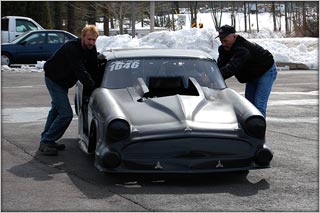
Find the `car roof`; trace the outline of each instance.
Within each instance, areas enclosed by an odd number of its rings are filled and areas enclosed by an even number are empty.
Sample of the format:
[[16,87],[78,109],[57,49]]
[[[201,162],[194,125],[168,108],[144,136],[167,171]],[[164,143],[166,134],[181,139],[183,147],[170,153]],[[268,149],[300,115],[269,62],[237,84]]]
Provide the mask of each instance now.
[[1,17],[1,19],[12,18],[20,18],[28,20],[34,20],[32,18],[23,16],[3,16],[5,17]]
[[125,58],[130,58],[149,57],[174,57],[191,58],[208,59],[212,59],[214,58],[207,53],[201,50],[193,49],[185,49],[155,48],[134,48],[130,49],[111,49],[103,53],[106,56],[107,60],[111,60]]
[[67,31],[62,30],[50,29],[46,29],[42,30],[37,30],[27,31],[31,33],[32,32],[63,32],[70,33]]
[[43,29],[45,30],[35,30],[27,31],[14,39],[14,40],[8,43],[9,44],[17,44],[19,42],[28,35],[32,33],[46,32],[50,33],[51,32],[62,32],[70,35],[74,37],[75,38],[77,38],[77,36],[69,32],[62,30],[49,30]]

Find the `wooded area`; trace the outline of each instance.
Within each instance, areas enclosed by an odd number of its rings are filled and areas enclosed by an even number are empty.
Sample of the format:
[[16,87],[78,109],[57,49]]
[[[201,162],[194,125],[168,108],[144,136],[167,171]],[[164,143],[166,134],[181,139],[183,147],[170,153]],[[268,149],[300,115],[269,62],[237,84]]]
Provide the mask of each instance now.
[[[136,22],[141,22],[141,26],[149,26],[164,27],[173,30],[177,30],[176,21],[173,15],[185,12],[190,13],[193,26],[198,26],[196,22],[198,12],[210,12],[216,29],[221,25],[221,18],[223,13],[230,13],[230,24],[234,26],[236,25],[237,14],[244,13],[244,18],[245,32],[259,31],[259,24],[252,30],[251,25],[250,14],[256,14],[256,19],[258,24],[258,14],[262,12],[270,12],[273,17],[273,27],[274,31],[279,31],[284,28],[287,36],[302,36],[319,37],[319,1],[292,1],[274,2],[222,1],[189,1],[184,2],[180,1],[139,1],[135,2],[115,1],[1,1],[1,12],[2,16],[7,16],[11,15],[31,17],[47,29],[63,29],[79,36],[82,28],[85,24],[94,24],[98,22],[104,22],[104,34],[109,35],[110,29],[119,29],[120,34],[125,33],[125,29],[131,28],[133,19]],[[285,16],[285,26],[281,26],[280,18]]]

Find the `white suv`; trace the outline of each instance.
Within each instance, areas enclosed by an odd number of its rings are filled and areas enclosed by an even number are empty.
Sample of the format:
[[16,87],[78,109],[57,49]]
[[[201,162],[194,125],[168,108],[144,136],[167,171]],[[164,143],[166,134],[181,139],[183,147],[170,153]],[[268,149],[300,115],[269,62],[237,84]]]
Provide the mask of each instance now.
[[32,19],[27,17],[15,16],[6,16],[1,18],[1,41],[2,43],[6,43],[10,42],[16,38],[18,36],[28,31],[35,30],[41,30],[45,29],[42,26]]

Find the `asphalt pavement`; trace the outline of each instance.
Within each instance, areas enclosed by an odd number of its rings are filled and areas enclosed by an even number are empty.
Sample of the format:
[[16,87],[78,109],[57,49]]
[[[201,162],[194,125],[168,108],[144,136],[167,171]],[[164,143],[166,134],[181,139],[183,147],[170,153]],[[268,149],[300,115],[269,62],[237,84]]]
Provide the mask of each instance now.
[[[1,211],[8,211],[112,211],[116,212],[147,211],[255,211],[275,212],[280,211],[319,212],[319,122],[318,94],[319,86],[318,71],[312,70],[298,71],[279,71],[270,99],[267,112],[267,132],[266,137],[274,152],[274,157],[270,169],[250,171],[246,178],[230,174],[176,175],[112,175],[99,172],[93,165],[93,159],[81,151],[78,144],[77,125],[76,115],[61,141],[67,145],[66,151],[59,152],[59,156],[51,157],[37,154],[40,137],[50,105],[50,100],[43,79],[43,73],[23,72],[1,72],[1,120]],[[244,86],[232,78],[227,80],[227,86],[243,94]],[[73,104],[74,87],[69,94],[71,103]]]

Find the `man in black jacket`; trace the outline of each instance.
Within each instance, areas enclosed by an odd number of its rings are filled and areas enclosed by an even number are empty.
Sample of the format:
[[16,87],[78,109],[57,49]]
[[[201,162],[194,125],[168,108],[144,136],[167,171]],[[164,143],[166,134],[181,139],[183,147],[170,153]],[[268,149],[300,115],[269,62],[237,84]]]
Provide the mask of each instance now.
[[56,143],[57,140],[62,137],[72,120],[73,112],[68,97],[68,92],[69,88],[73,87],[78,80],[83,84],[85,89],[92,91],[97,87],[98,77],[98,65],[97,52],[95,44],[99,34],[97,28],[93,25],[88,25],[82,29],[81,38],[67,42],[48,59],[44,66],[45,76],[45,82],[52,100],[51,102],[51,106],[44,129],[41,136],[39,151],[46,155],[56,155],[58,150],[64,150],[66,145]]
[[258,108],[265,118],[268,99],[271,92],[272,86],[277,76],[277,72],[275,63],[272,54],[257,44],[248,41],[241,36],[236,34],[234,27],[228,25],[224,25],[218,29],[219,35],[216,37],[219,37],[222,44],[218,49],[219,55],[217,63],[223,77],[225,79],[235,76],[241,84],[246,82],[245,97]]

